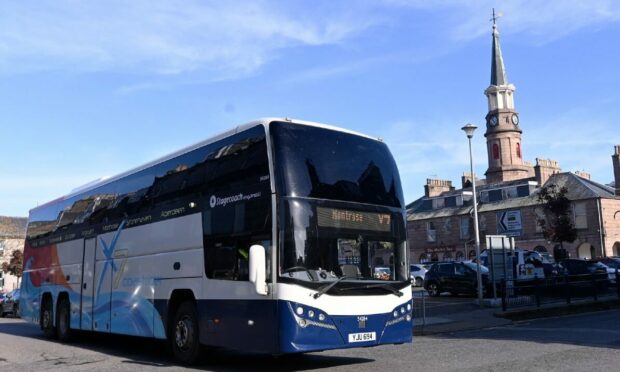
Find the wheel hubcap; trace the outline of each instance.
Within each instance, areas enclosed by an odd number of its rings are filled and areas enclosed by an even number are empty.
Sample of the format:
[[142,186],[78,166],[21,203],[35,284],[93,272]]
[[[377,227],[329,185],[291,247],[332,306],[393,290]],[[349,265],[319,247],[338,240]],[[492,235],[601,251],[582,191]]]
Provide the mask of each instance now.
[[42,318],[44,328],[49,328],[51,323],[51,316],[50,311],[46,309],[43,313],[43,320]]
[[175,329],[175,339],[177,347],[182,350],[188,350],[192,346],[193,334],[193,325],[192,321],[188,317],[184,317],[177,322]]

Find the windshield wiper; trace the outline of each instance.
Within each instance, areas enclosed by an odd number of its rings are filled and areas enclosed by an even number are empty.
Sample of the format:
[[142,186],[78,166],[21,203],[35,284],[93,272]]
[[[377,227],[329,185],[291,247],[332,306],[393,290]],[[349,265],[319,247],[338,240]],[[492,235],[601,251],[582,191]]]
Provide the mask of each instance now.
[[313,295],[313,298],[316,299],[318,298],[335,286],[335,285],[343,280],[349,278],[346,276],[342,276],[336,280],[319,288],[318,287],[318,292]]
[[400,297],[404,294],[400,292],[400,291],[393,288],[393,287],[386,283],[381,283],[383,284],[371,284],[363,286],[357,287],[352,287],[342,288],[339,290],[343,291],[357,289],[366,289],[377,288],[385,290],[399,297]]

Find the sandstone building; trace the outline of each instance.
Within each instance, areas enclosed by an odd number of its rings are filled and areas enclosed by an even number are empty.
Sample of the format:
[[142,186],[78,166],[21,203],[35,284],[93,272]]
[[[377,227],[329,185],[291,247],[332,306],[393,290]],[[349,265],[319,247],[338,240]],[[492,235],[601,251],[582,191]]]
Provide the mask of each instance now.
[[481,249],[485,249],[485,235],[506,235],[515,237],[517,247],[544,252],[552,253],[555,244],[546,240],[536,222],[538,214],[542,213],[537,197],[540,187],[546,184],[553,184],[566,187],[571,201],[573,222],[578,231],[578,239],[572,243],[563,243],[571,257],[591,258],[606,256],[620,256],[620,146],[615,146],[612,160],[615,182],[613,187],[592,181],[586,172],[562,172],[558,162],[550,159],[539,159],[533,164],[524,160],[521,136],[522,130],[514,99],[515,85],[508,83],[499,41],[499,34],[494,21],[492,37],[492,57],[490,86],[484,91],[487,98],[486,132],[488,167],[485,173],[486,179],[474,179],[468,171],[462,175],[460,188],[455,187],[450,180],[428,179],[424,187],[425,195],[407,206],[408,214],[408,244],[410,248],[412,262],[471,259],[475,256],[472,183],[476,181]]
[[[26,231],[27,218],[0,216],[0,263],[9,261],[14,250],[23,250]],[[0,269],[0,292],[8,292],[18,287],[18,278],[7,273],[3,273]]]

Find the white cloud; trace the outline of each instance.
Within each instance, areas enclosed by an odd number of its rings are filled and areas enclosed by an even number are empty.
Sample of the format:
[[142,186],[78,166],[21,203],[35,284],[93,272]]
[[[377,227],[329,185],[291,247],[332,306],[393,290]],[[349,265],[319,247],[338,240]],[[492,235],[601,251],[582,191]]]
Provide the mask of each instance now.
[[46,70],[66,70],[78,72],[103,71],[116,71],[143,74],[174,75],[198,71],[205,72],[214,79],[226,79],[250,74],[276,55],[280,49],[304,45],[315,46],[336,44],[370,26],[372,20],[353,16],[350,12],[324,11],[319,18],[293,9],[280,2],[166,1],[136,1],[76,2],[67,0],[51,2],[16,2],[3,4],[0,26],[0,74]]
[[392,6],[429,10],[436,13],[450,36],[457,41],[465,41],[488,35],[490,31],[490,23],[482,22],[483,18],[491,19],[491,9],[495,8],[496,12],[504,14],[498,22],[501,33],[522,33],[531,37],[534,42],[543,44],[569,35],[581,29],[594,27],[606,23],[620,21],[620,2],[613,0],[550,0],[546,1],[534,0],[514,0],[508,1],[486,0],[475,1],[467,0],[451,0],[439,1],[417,0],[386,0],[385,3]]

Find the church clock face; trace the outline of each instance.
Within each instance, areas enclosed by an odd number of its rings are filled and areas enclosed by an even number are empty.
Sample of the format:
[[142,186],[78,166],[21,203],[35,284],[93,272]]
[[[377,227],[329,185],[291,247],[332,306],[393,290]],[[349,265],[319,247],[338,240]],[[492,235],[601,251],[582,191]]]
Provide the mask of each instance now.
[[517,115],[515,114],[513,114],[511,119],[513,124],[516,125],[520,124],[519,123],[519,119]]
[[496,115],[490,117],[489,122],[491,126],[496,126],[498,123],[498,119]]

